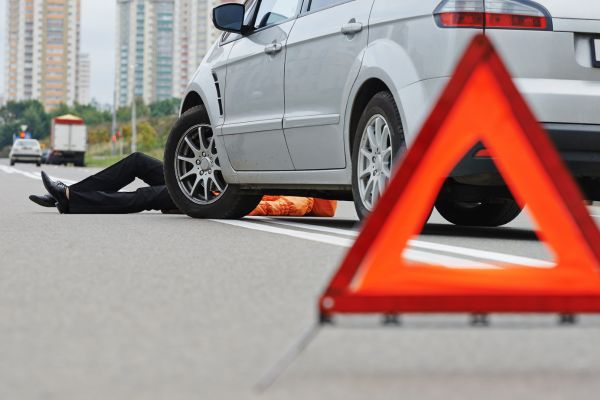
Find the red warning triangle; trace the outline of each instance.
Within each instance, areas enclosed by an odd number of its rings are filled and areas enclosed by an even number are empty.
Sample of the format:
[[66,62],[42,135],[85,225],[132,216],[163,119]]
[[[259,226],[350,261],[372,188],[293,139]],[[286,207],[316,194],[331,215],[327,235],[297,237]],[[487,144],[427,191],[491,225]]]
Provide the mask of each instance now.
[[[584,205],[582,196],[547,135],[540,126],[514,84],[507,70],[488,39],[482,35],[474,40],[422,130],[409,150],[386,191],[320,301],[320,309],[323,316],[343,313],[475,312],[479,313],[506,312],[575,313],[600,312],[600,233]],[[521,205],[526,203],[540,230],[540,236],[554,250],[557,264],[555,268],[543,269],[504,265],[500,269],[479,270],[418,265],[404,260],[402,255],[410,239],[420,233],[446,177],[467,152],[480,140],[489,150],[506,182]]]

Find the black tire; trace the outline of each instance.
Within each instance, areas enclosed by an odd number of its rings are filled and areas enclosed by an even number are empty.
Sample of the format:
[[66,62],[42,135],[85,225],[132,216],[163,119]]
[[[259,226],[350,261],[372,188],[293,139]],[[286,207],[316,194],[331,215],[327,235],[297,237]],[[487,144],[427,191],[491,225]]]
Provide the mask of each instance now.
[[363,111],[355,132],[353,132],[354,137],[352,151],[352,190],[356,211],[360,219],[364,219],[370,212],[361,198],[359,186],[358,170],[360,147],[361,140],[367,125],[371,118],[378,114],[383,116],[388,124],[391,133],[392,155],[393,160],[397,159],[399,155],[406,150],[406,144],[400,114],[392,94],[387,91],[383,91],[376,94],[369,102]]
[[435,206],[439,213],[450,223],[461,226],[488,227],[497,227],[505,225],[514,220],[522,211],[516,201],[511,199],[496,199],[498,200],[482,203],[465,203],[447,200],[442,198],[437,201]]
[[14,166],[15,165],[15,161],[11,159],[10,162],[10,166]]
[[39,167],[41,167],[41,162],[36,162],[36,166]]
[[248,215],[259,203],[262,197],[259,195],[247,194],[240,190],[238,186],[229,185],[222,194],[214,203],[202,205],[190,200],[180,187],[176,172],[175,161],[178,144],[184,135],[194,126],[200,124],[211,124],[204,106],[197,106],[185,112],[177,121],[173,127],[166,143],[164,157],[164,168],[166,184],[171,197],[178,208],[187,215],[194,218],[235,219]]

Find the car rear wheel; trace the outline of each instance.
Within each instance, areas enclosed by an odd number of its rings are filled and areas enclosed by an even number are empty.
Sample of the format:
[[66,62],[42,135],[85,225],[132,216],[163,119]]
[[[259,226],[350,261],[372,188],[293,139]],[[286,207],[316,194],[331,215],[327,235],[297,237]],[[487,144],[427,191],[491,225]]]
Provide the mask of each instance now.
[[352,185],[354,202],[358,216],[362,219],[370,213],[383,193],[392,176],[394,160],[406,149],[405,139],[400,116],[394,98],[390,92],[384,91],[375,95],[368,104],[363,112],[354,136],[352,157],[353,173]]
[[456,225],[465,226],[490,227],[497,227],[505,225],[511,222],[520,214],[522,210],[515,200],[509,199],[499,199],[482,202],[473,203],[461,202],[443,199],[438,199],[435,207],[438,211],[447,221]]
[[240,218],[248,214],[257,206],[261,199],[260,195],[246,194],[237,187],[226,182],[223,175],[214,136],[206,110],[202,105],[186,111],[175,124],[169,136],[165,149],[165,179],[170,194],[174,202],[181,211],[194,218],[205,218],[228,219]]

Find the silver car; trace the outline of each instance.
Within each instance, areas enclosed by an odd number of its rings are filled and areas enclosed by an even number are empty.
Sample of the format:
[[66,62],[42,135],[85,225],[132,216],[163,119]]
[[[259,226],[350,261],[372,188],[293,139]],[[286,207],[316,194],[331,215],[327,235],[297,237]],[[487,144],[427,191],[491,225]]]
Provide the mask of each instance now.
[[27,163],[34,163],[38,166],[42,165],[41,164],[41,160],[42,152],[40,144],[37,140],[33,139],[18,139],[14,142],[9,154],[10,166],[14,165],[18,162]]
[[[243,216],[255,206],[263,194],[307,195],[337,199],[353,199],[360,217],[370,213],[389,181],[395,160],[413,140],[471,39],[482,32],[492,39],[511,70],[517,84],[552,137],[588,198],[600,201],[600,2],[596,0],[299,0],[249,0],[244,4],[225,4],[213,10],[214,25],[225,32],[208,53],[190,83],[181,108],[181,117],[173,128],[165,150],[165,169],[169,190],[176,204],[191,217],[232,218]],[[468,154],[447,179],[435,206],[448,221],[461,225],[500,226],[513,220],[521,210],[490,160],[478,145]]]

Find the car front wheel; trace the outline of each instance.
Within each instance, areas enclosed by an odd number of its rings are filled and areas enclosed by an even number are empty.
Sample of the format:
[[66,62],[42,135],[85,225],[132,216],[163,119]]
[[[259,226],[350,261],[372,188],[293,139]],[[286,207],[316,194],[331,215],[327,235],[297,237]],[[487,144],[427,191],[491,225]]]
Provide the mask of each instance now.
[[392,176],[394,160],[406,149],[405,139],[400,115],[391,92],[384,91],[377,94],[370,100],[363,113],[359,122],[354,136],[352,158],[353,172],[352,187],[355,206],[358,215],[361,219],[367,216],[374,208],[377,202],[383,193]]
[[212,128],[206,111],[203,106],[197,106],[185,112],[174,125],[170,134],[165,148],[164,161],[165,179],[170,195],[174,202],[181,211],[194,218],[204,218],[229,219],[240,218],[250,213],[260,202],[262,196],[244,193],[236,186],[228,184],[224,178]]

